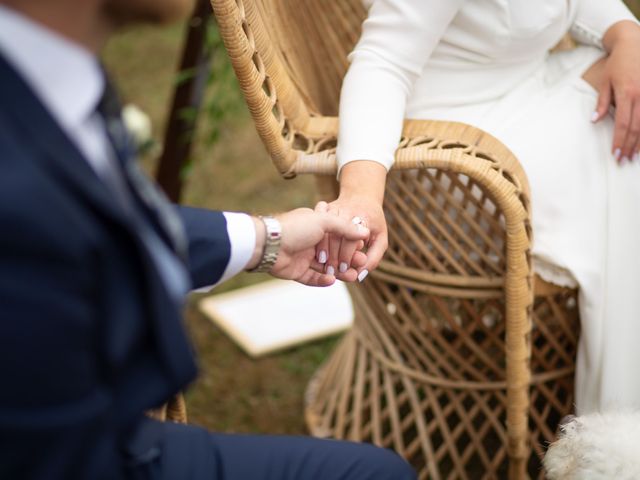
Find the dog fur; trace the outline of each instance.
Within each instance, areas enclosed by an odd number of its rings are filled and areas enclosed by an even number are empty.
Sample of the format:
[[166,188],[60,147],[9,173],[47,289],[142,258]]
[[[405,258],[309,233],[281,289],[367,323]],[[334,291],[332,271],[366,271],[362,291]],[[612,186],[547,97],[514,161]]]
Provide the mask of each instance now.
[[621,413],[592,414],[576,417],[560,427],[559,439],[550,445],[543,461],[548,480],[640,480],[640,412]]

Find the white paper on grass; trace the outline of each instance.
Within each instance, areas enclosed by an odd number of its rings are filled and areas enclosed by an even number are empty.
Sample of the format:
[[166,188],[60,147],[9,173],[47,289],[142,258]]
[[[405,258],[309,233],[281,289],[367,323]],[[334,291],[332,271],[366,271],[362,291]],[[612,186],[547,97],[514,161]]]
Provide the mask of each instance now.
[[353,318],[353,309],[346,286],[338,281],[332,287],[319,288],[309,287],[290,281],[274,280],[226,293],[207,297],[200,302],[200,309],[231,337],[241,348],[254,357],[343,331],[351,326]]

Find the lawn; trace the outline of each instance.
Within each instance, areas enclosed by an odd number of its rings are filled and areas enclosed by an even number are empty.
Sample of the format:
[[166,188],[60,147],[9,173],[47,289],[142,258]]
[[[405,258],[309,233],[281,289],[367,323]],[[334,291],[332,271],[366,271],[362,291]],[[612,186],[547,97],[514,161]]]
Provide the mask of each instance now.
[[[330,339],[258,360],[250,360],[197,310],[198,294],[189,299],[185,312],[186,321],[200,358],[201,372],[199,379],[186,394],[191,422],[224,432],[247,432],[304,433],[302,398],[305,386],[312,373],[332,349],[337,339]],[[183,198],[185,204],[211,208],[266,213],[313,204],[313,181],[307,177],[285,182],[277,175],[256,134],[247,110],[233,83],[222,88],[210,88],[207,105],[220,99],[231,100],[228,113],[221,122],[214,123],[205,115],[201,118],[190,168],[186,172],[186,187]],[[182,42],[183,24],[162,28],[143,27],[122,33],[109,44],[104,54],[105,63],[122,91],[125,100],[137,104],[151,116],[156,140],[160,142],[164,128]],[[243,274],[215,291],[223,291],[264,280],[266,276]],[[150,172],[154,170],[159,146],[142,160],[145,168]],[[215,59],[217,68],[225,72],[226,54],[221,51]],[[640,12],[640,0],[628,0],[636,13]],[[211,133],[214,128],[219,132],[218,139],[211,144]]]

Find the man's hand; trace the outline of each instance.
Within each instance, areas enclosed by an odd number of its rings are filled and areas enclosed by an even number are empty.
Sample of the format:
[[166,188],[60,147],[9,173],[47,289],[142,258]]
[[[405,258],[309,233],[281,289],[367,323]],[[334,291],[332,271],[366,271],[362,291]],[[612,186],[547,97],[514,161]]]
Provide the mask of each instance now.
[[[359,225],[355,225],[347,220],[331,214],[318,212],[305,208],[301,208],[276,216],[282,227],[281,244],[277,261],[269,274],[277,278],[293,280],[312,286],[329,286],[335,282],[336,276],[325,272],[325,266],[316,260],[316,245],[327,235],[333,235],[337,237],[356,242],[366,240],[369,236],[369,230]],[[259,219],[255,219],[257,236],[256,251],[246,269],[253,269],[260,261],[265,239],[265,232],[264,227]],[[363,266],[366,262],[366,254],[357,251],[353,256],[352,267],[341,275],[341,279],[347,281],[355,281],[357,277],[357,269]]]

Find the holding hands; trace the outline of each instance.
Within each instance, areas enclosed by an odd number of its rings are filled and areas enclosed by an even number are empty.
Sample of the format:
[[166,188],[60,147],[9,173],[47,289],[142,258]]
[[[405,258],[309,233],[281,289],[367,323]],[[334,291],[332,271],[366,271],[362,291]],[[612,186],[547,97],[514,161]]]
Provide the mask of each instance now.
[[[336,281],[336,275],[330,272],[326,272],[325,265],[316,260],[316,247],[328,234],[342,239],[346,242],[362,245],[369,236],[369,230],[363,226],[354,224],[339,217],[325,212],[320,212],[305,208],[301,208],[276,216],[281,228],[280,244],[276,262],[268,273],[277,278],[292,280],[311,286],[330,286]],[[246,269],[251,270],[258,266],[265,250],[265,244],[267,240],[267,233],[264,225],[260,219],[254,218],[257,237],[254,253]],[[346,281],[354,281],[357,276],[357,270],[363,267],[367,260],[366,255],[360,251],[355,251],[352,255],[349,269],[342,274],[340,279]]]
[[[341,185],[339,197],[331,203],[321,202],[316,206],[316,211],[324,212],[353,223],[366,226],[370,234],[364,243],[329,234],[317,245],[316,260],[325,265],[325,271],[344,281],[353,281],[353,270],[357,270],[357,278],[361,283],[371,271],[377,267],[388,246],[388,236],[387,227],[382,207],[387,169],[376,161],[355,161],[343,166],[341,173]],[[359,252],[366,245],[366,262],[361,265],[353,262]]]
[[[338,279],[348,282],[363,281],[371,270],[377,267],[387,247],[387,228],[382,206],[386,176],[386,168],[373,161],[356,161],[348,164],[342,169],[340,197],[331,203],[319,202],[314,210],[301,208],[276,216],[281,230],[278,235],[279,247],[277,259],[268,272],[275,277],[293,280],[311,286],[330,286]],[[247,266],[248,270],[255,269],[264,257],[268,234],[266,225],[259,218],[253,218],[257,239],[253,255]],[[366,254],[362,251],[366,247]]]

